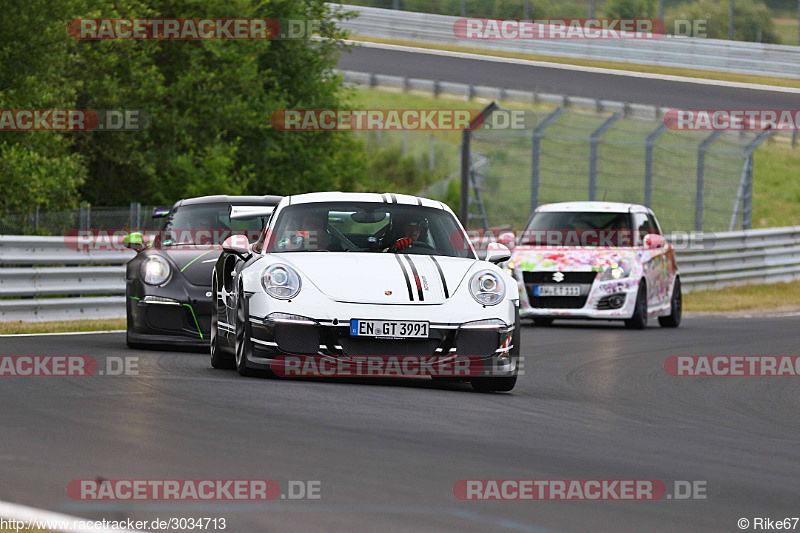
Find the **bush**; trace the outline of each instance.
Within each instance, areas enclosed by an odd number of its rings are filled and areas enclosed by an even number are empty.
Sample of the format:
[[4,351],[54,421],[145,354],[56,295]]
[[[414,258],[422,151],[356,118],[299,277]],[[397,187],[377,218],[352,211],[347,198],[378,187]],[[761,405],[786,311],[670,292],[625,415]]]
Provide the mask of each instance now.
[[[735,0],[734,11],[734,40],[769,43],[780,43],[770,9],[764,3],[751,0]],[[716,39],[728,39],[729,11],[729,3],[715,0],[696,0],[696,1],[670,9],[665,17],[668,31],[673,30],[675,19],[707,19],[706,33],[705,37]]]

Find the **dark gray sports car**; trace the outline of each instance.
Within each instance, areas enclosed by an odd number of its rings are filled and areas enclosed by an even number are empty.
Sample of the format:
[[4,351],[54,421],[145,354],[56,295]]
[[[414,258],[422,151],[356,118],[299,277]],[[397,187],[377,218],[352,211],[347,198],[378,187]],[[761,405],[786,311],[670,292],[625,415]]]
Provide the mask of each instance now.
[[178,201],[170,210],[154,210],[153,217],[165,217],[163,229],[154,235],[131,234],[125,240],[127,246],[139,253],[127,264],[126,276],[127,328],[126,340],[129,347],[164,345],[207,347],[209,342],[211,303],[211,282],[214,265],[220,253],[222,242],[232,234],[245,234],[256,239],[269,216],[259,216],[232,218],[231,207],[241,206],[241,211],[254,210],[256,206],[267,207],[278,205],[281,196],[208,196]]

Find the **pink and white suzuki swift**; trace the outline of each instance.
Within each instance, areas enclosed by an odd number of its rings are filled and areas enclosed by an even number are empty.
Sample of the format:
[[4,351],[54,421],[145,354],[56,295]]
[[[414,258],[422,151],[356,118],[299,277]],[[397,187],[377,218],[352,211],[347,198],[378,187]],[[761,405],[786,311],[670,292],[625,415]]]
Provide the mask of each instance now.
[[678,327],[681,320],[681,295],[680,280],[673,246],[663,237],[659,224],[651,210],[641,205],[605,202],[568,202],[542,205],[535,210],[525,230],[521,235],[504,234],[500,240],[513,246],[511,259],[505,269],[517,280],[520,293],[520,317],[533,319],[535,325],[550,325],[555,318],[583,319],[624,320],[627,328],[644,329],[649,318],[657,318],[662,327]]

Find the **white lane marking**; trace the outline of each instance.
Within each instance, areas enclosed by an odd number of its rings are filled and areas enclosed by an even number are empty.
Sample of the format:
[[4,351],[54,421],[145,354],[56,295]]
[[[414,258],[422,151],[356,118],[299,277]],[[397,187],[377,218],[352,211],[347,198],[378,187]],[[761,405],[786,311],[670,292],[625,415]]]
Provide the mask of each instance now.
[[[98,520],[91,520],[17,504],[3,501],[0,501],[0,516],[8,520],[12,520],[26,522],[26,528],[28,522],[37,521],[41,527],[45,527],[50,531],[89,533],[101,533],[114,531],[116,533],[136,533],[131,530],[125,529],[94,528],[94,527],[85,528],[71,527],[71,525],[80,522],[91,522],[93,527]],[[138,533],[143,533],[143,530],[137,530]]]
[[547,62],[503,57],[425,48],[350,40],[345,40],[346,44],[354,44],[367,48],[374,48],[468,59],[522,65],[601,74],[686,83],[773,92],[800,94],[800,88],[786,87],[700,78],[639,72]]
[[76,335],[98,334],[115,333],[122,333],[127,331],[125,330],[105,330],[103,331],[96,331],[74,332],[36,333],[14,334],[0,334],[0,337],[21,337],[44,336]]

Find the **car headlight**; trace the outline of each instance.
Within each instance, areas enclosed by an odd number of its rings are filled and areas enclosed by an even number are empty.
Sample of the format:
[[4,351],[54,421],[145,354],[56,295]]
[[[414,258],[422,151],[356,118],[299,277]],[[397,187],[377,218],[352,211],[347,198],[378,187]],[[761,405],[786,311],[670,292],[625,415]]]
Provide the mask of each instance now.
[[627,277],[630,275],[631,269],[630,264],[624,260],[618,263],[614,262],[606,268],[601,277],[600,281],[609,281],[622,279]]
[[261,282],[264,289],[270,296],[282,300],[294,298],[299,292],[301,288],[301,283],[300,278],[296,271],[287,265],[281,264],[276,264],[268,267],[263,271],[261,278]]
[[476,301],[483,305],[495,305],[503,299],[505,292],[505,286],[503,281],[498,274],[489,270],[483,270],[473,275],[469,286],[471,294]]
[[150,285],[162,285],[170,278],[171,272],[170,263],[163,257],[159,255],[150,255],[141,263],[141,276],[143,281]]

